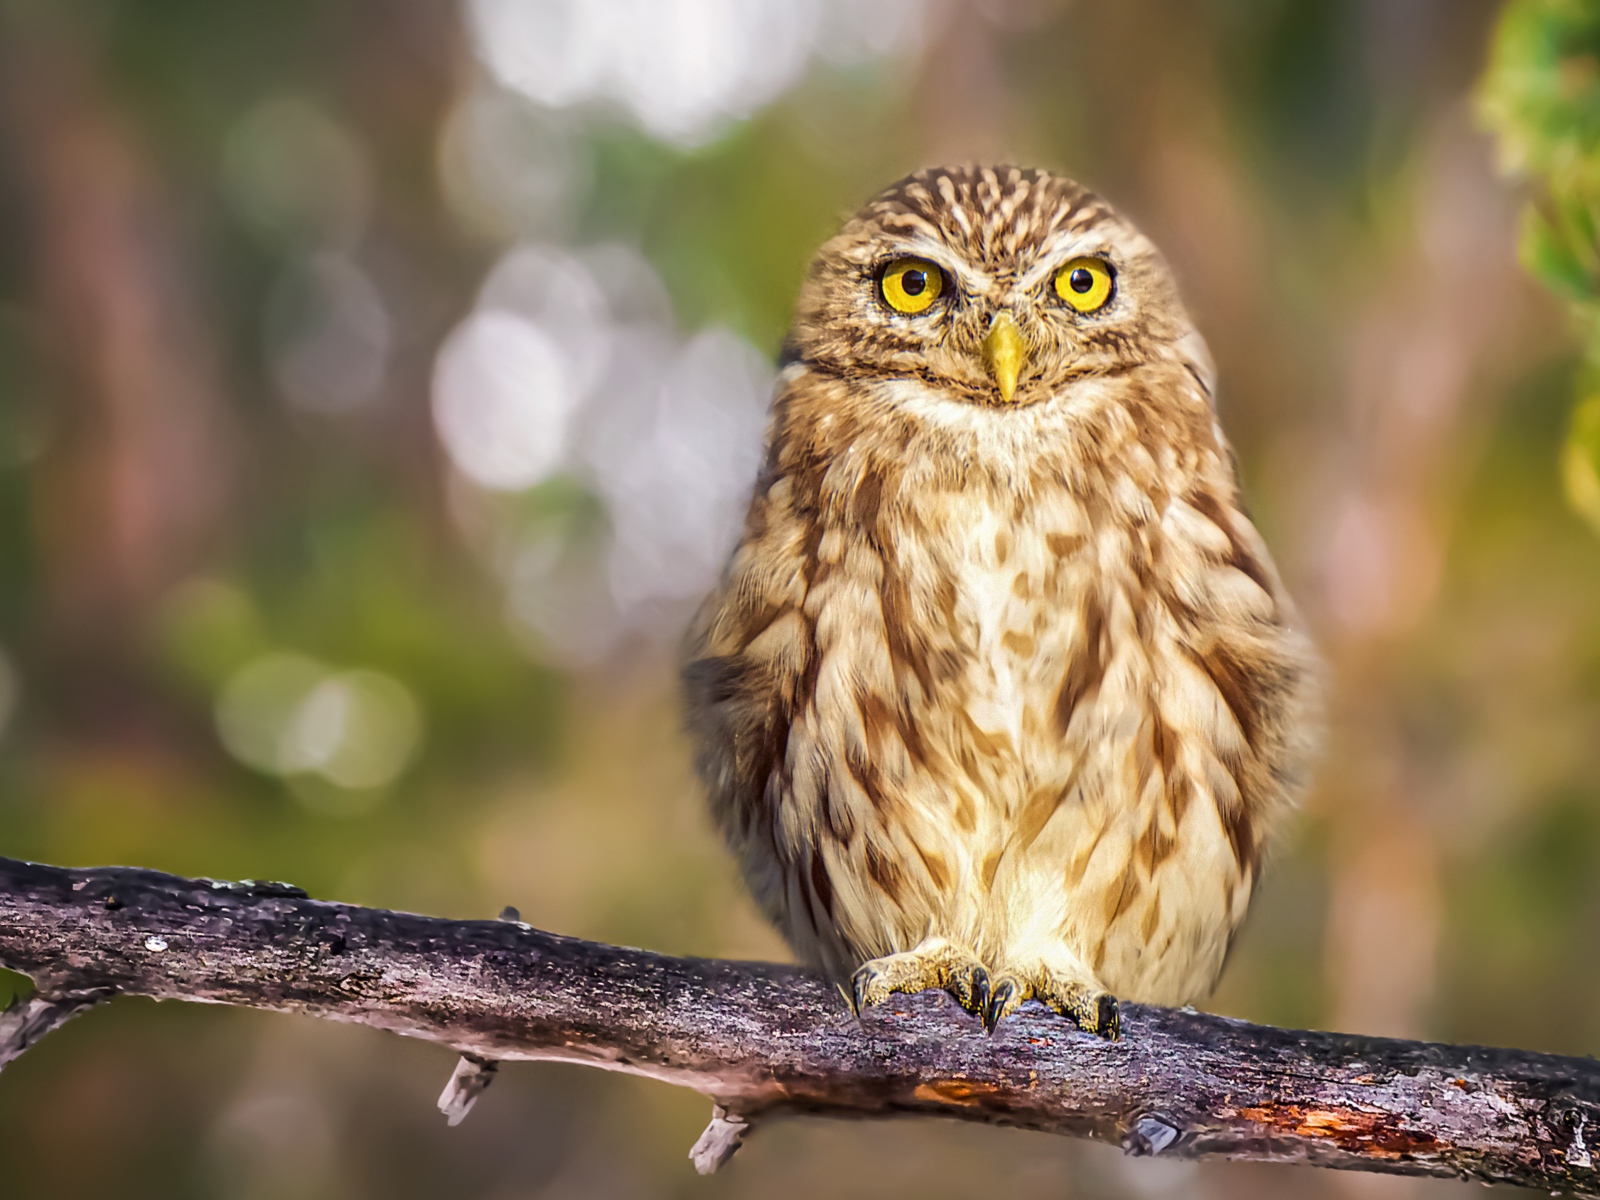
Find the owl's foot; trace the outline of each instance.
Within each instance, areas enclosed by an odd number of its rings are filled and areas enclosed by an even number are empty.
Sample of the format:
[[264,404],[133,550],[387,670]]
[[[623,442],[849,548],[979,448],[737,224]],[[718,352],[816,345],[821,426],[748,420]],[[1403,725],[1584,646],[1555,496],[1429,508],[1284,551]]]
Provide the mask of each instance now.
[[893,993],[912,993],[940,988],[952,995],[963,1008],[975,1015],[982,1016],[990,1002],[990,982],[988,972],[977,956],[967,949],[941,938],[932,938],[922,943],[916,949],[869,960],[854,972],[851,982],[851,991],[856,1011],[884,1002]]
[[992,1033],[1000,1020],[1012,1013],[1027,999],[1035,999],[1072,1020],[1080,1029],[1114,1041],[1120,1036],[1120,1015],[1118,1001],[1094,982],[1045,966],[1024,970],[1008,970],[994,978],[989,1001],[982,1015],[987,1028]]

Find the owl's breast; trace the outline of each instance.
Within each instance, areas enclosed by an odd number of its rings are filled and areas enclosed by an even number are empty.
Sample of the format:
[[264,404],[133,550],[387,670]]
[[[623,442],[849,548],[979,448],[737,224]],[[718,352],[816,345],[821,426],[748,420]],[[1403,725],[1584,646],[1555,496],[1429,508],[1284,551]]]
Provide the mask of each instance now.
[[902,545],[901,557],[915,556],[941,577],[929,590],[945,595],[944,613],[952,656],[958,664],[947,701],[961,705],[964,721],[988,752],[985,771],[1013,777],[1052,771],[1062,752],[1057,701],[1062,683],[1081,648],[1086,597],[1102,592],[1106,581],[1099,577],[1095,541],[1086,512],[1064,492],[1017,512],[1015,506],[967,496],[947,497],[920,525],[934,531],[921,546]]
[[[1009,943],[1064,936],[1106,982],[1135,997],[1192,997],[1212,979],[1249,894],[1262,837],[1284,807],[1302,754],[1293,732],[1304,697],[1304,647],[1276,596],[1270,565],[1253,558],[1244,520],[1211,504],[1201,492],[1143,509],[1084,502],[1063,488],[1020,505],[952,495],[927,510],[917,524],[929,534],[898,551],[902,571],[913,557],[946,582],[945,619],[952,670],[921,700],[919,720],[939,737],[977,800],[978,818],[964,839],[966,859],[979,865],[972,901],[990,938]],[[1151,941],[1187,947],[1183,954],[1150,953]]]

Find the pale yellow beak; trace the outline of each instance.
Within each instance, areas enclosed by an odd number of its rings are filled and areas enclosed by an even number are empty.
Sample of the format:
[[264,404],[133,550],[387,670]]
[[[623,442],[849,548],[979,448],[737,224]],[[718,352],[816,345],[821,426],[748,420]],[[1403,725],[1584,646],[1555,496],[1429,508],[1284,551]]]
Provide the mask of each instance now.
[[1019,378],[1028,363],[1028,347],[1009,312],[1003,310],[994,317],[982,347],[985,364],[997,384],[1003,402],[1010,403],[1014,396]]

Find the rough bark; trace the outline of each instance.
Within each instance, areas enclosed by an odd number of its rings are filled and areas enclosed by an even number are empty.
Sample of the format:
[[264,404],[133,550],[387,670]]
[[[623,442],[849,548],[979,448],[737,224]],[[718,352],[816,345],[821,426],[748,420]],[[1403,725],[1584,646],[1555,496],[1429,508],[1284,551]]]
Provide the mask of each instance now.
[[828,982],[790,966],[668,957],[547,934],[514,920],[454,921],[315,901],[286,885],[198,881],[132,868],[70,870],[0,859],[0,963],[34,977],[38,994],[0,1019],[0,1065],[77,1011],[113,994],[217,1002],[361,1023],[440,1043],[467,1056],[440,1099],[447,1116],[459,1121],[504,1060],[562,1060],[644,1075],[695,1089],[715,1101],[714,1119],[692,1152],[697,1168],[715,1170],[759,1120],[786,1111],[845,1117],[932,1114],[1108,1140],[1132,1154],[1243,1159],[1476,1179],[1600,1196],[1591,1143],[1600,1133],[1600,1065],[1591,1059],[1278,1029],[1192,1012],[1125,1004],[1121,1040],[1104,1042],[1031,1005],[990,1034],[940,992],[904,997],[856,1017]]

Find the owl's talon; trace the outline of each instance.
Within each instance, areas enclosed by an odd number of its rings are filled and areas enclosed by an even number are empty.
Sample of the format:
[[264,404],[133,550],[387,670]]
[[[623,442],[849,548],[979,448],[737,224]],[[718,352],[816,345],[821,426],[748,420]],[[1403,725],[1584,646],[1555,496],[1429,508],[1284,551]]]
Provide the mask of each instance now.
[[894,993],[909,994],[927,990],[945,990],[968,1012],[981,1016],[989,1002],[991,983],[988,971],[973,953],[943,939],[931,939],[914,950],[870,960],[855,971],[851,978],[851,991],[857,1016],[866,1008],[885,1002]]
[[1096,1026],[1092,1031],[1109,1041],[1119,1040],[1121,1035],[1120,1022],[1120,1004],[1116,998],[1108,993],[1100,993],[1096,1003]]
[[1015,1010],[1021,1003],[1024,997],[1023,988],[1016,979],[1007,977],[994,985],[988,1004],[984,1008],[982,1016],[987,1031],[992,1034],[1001,1020]]
[[1108,1040],[1117,1040],[1120,1033],[1120,1013],[1117,1000],[1110,994],[1076,985],[1069,985],[1037,996],[1043,1003],[1072,1020],[1082,1030]]
[[870,963],[856,970],[851,979],[851,993],[853,1010],[858,1017],[868,1005],[878,1001],[868,1001],[868,991],[877,973]]
[[1109,1040],[1120,1038],[1120,1008],[1117,998],[1095,986],[1077,980],[1049,968],[1042,967],[1030,972],[1004,974],[994,985],[990,1001],[983,1014],[986,1027],[992,1033],[1000,1021],[1017,1009],[1025,999],[1034,999],[1071,1020],[1082,1030]]
[[941,971],[941,982],[930,986],[941,987],[957,1001],[963,1009],[980,1016],[987,1002],[990,990],[990,982],[987,970],[975,960],[962,959],[953,965],[943,964]]
[[1049,977],[1042,986],[1035,988],[1033,998],[1037,999],[1058,1013],[1069,1018],[1082,1030],[1109,1040],[1116,1040],[1120,1034],[1120,1011],[1116,998],[1108,993],[1076,983],[1064,983]]
[[958,994],[956,998],[966,1010],[981,1017],[987,1010],[991,992],[991,981],[987,971],[983,966],[979,965],[972,968],[970,976],[970,991],[965,998]]

